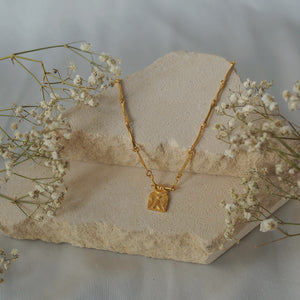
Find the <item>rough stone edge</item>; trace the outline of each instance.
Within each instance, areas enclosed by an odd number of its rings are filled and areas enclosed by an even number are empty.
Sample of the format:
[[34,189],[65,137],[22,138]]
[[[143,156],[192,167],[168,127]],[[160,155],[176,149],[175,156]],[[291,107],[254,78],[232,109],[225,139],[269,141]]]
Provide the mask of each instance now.
[[[104,250],[108,250],[113,252],[131,254],[160,259],[169,259],[177,261],[188,262],[202,264],[210,264],[236,244],[228,240],[224,242],[223,234],[219,236],[212,242],[203,241],[198,235],[189,233],[171,236],[164,236],[150,231],[146,232],[134,231],[128,232],[122,231],[117,227],[111,224],[106,224],[101,222],[80,224],[62,224],[52,219],[38,223],[29,219],[25,219],[11,227],[0,224],[0,230],[6,235],[15,238],[20,239],[39,240],[56,243],[67,243],[74,246]],[[238,240],[245,236],[258,226],[259,222],[255,222],[250,224],[242,226],[235,236]],[[270,211],[273,212],[285,204],[288,200],[282,199],[273,205]],[[219,251],[218,247],[223,243],[225,248]],[[167,252],[168,245],[172,245],[172,251]],[[135,243],[137,239],[144,242],[140,245]],[[191,257],[191,250],[195,253]],[[110,236],[109,240],[103,237]],[[95,242],[91,244],[91,240]]]
[[[87,162],[91,162],[134,167],[143,167],[136,153],[131,150],[132,146],[128,140],[117,136],[112,137],[101,135],[94,135],[81,131],[74,132],[70,141],[65,144],[65,148],[61,155],[66,159]],[[246,151],[240,151],[233,160],[220,153],[215,154],[205,150],[197,150],[190,162],[186,167],[185,171],[197,174],[204,174],[239,177],[244,175],[244,171],[250,168],[249,166],[258,168],[267,167],[272,175],[275,173],[274,164],[279,162],[279,158],[274,154],[268,153],[263,153],[259,155],[250,153]],[[167,144],[162,144],[158,147],[148,144],[144,145],[138,144],[141,149],[141,154],[150,169],[175,172],[179,169],[171,166],[177,161],[184,161],[187,157],[187,148],[173,147]],[[76,154],[68,155],[74,146],[78,150]],[[129,150],[125,152],[126,159],[118,159],[124,156],[124,148]],[[113,144],[118,145],[113,147]]]

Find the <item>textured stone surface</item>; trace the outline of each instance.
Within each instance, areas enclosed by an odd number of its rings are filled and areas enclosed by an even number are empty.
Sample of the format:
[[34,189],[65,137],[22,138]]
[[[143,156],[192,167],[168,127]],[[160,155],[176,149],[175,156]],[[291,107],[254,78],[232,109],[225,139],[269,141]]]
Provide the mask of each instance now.
[[[77,107],[65,112],[72,124],[74,134],[64,153],[71,161],[71,169],[65,179],[69,189],[63,206],[55,218],[48,218],[40,223],[24,219],[24,215],[9,202],[4,200],[0,202],[0,229],[9,236],[22,239],[38,239],[56,243],[65,242],[78,246],[109,250],[123,253],[136,254],[157,258],[164,258],[197,263],[210,263],[233,245],[224,241],[223,234],[225,229],[223,208],[219,204],[221,200],[230,201],[229,188],[241,189],[239,175],[245,171],[250,164],[263,162],[261,157],[251,157],[243,152],[235,161],[225,158],[222,153],[227,146],[215,138],[215,133],[211,129],[213,124],[222,120],[215,113],[196,148],[196,154],[189,163],[175,191],[170,193],[170,201],[167,213],[151,211],[147,209],[148,196],[152,191],[151,182],[132,147],[124,122],[117,85],[103,93],[99,108]],[[222,57],[206,54],[178,51],[164,56],[145,69],[125,78],[123,82],[124,95],[126,99],[129,116],[133,123],[133,130],[137,143],[144,147],[142,154],[147,165],[153,171],[156,183],[171,185],[187,156],[187,151],[194,141],[211,103],[228,68],[230,63]],[[20,196],[30,190],[30,186],[19,178],[14,179],[1,192]],[[238,90],[243,88],[239,78],[234,70],[220,100],[227,98],[230,89]],[[47,177],[44,169],[27,164],[19,168],[20,173],[29,174],[33,177]],[[236,238],[240,238],[253,229],[257,224],[251,223],[239,228]],[[264,203],[272,212],[283,204],[272,197],[272,203]],[[219,249],[223,243],[225,249]]]
[[[40,239],[45,241],[57,243],[66,242],[77,246],[101,249],[130,254],[138,254],[150,257],[206,264],[211,262],[227,250],[232,244],[226,243],[223,237],[224,228],[224,210],[219,204],[221,200],[230,201],[229,189],[233,187],[240,190],[239,178],[226,176],[186,173],[182,180],[182,185],[174,192],[170,192],[170,203],[166,213],[152,211],[147,209],[148,196],[152,190],[142,168],[128,167],[104,164],[72,161],[70,172],[66,177],[66,181],[69,191],[62,207],[54,218],[46,218],[43,222],[30,221],[8,201],[0,201],[0,228],[6,235],[21,239]],[[18,196],[31,189],[27,182],[17,177],[10,181],[2,192]],[[29,163],[18,170],[19,173],[26,175],[47,176],[47,172],[42,168]],[[176,175],[172,172],[156,171],[155,175],[159,181],[168,182]],[[240,228],[237,237],[241,237],[248,233],[256,224],[251,224]],[[274,202],[265,205],[273,210],[283,204]],[[224,243],[224,250],[218,249]]]
[[[220,84],[230,66],[230,62],[222,57],[208,54],[178,51],[165,55],[146,68],[127,77],[122,80],[122,86],[127,110],[136,142],[142,147],[141,155],[149,168],[154,169],[172,171],[179,171],[188,155],[187,152],[195,140],[208,111],[212,100],[218,91]],[[129,134],[126,127],[120,102],[118,86],[116,85],[103,93],[100,98],[100,104],[98,108],[80,107],[73,108],[66,113],[72,125],[74,136],[66,147],[65,156],[73,160],[95,161],[112,164],[130,166],[142,166],[137,154],[133,152]],[[234,161],[222,155],[227,147],[225,143],[216,139],[216,132],[212,130],[214,123],[223,122],[223,117],[214,113],[211,117],[208,125],[195,149],[196,153],[192,161],[187,165],[186,170],[198,173],[240,176],[249,165],[255,165],[259,166],[271,160],[266,157],[241,152]],[[234,68],[222,93],[218,103],[228,102],[229,90],[242,91],[244,87]]]

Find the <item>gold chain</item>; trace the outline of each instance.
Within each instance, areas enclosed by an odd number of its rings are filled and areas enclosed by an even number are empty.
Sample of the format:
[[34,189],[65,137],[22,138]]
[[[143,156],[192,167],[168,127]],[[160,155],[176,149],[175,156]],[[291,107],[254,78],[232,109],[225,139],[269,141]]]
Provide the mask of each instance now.
[[[192,156],[196,154],[194,149],[203,133],[204,129],[208,125],[208,120],[219,97],[226,83],[232,69],[236,62],[232,61],[230,67],[225,76],[224,80],[221,80],[221,84],[219,89],[215,97],[212,102],[208,113],[203,123],[200,128],[198,135],[190,149],[188,151],[188,156],[181,169],[176,176],[174,184],[170,188],[164,185],[160,185],[156,184],[152,171],[148,169],[140,153],[140,149],[137,145],[130,128],[130,121],[128,117],[127,113],[125,109],[125,100],[123,95],[121,83],[121,79],[118,78],[114,81],[118,84],[120,96],[120,101],[122,108],[124,116],[125,124],[128,130],[133,147],[133,151],[137,153],[142,163],[146,170],[146,176],[150,177],[153,183],[152,187],[158,190],[167,190],[172,191],[177,189],[175,187],[182,176],[184,170]],[[159,211],[165,211],[164,209]],[[158,208],[154,210],[159,210]]]

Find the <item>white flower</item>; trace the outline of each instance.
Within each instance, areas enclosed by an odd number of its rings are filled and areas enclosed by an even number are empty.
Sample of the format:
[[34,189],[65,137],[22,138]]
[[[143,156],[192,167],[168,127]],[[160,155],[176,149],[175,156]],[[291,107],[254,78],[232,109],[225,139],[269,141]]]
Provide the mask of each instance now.
[[30,114],[34,119],[37,115],[37,111],[35,109],[31,109],[33,110],[30,110]]
[[116,66],[117,65],[113,65],[110,67],[110,71],[115,77],[119,77],[121,73],[121,71],[120,67]]
[[59,194],[55,192],[51,194],[51,197],[53,200],[57,200],[59,198]]
[[266,219],[262,221],[261,220],[260,227],[260,231],[262,232],[266,232],[274,230],[278,227],[278,224],[274,219],[270,218],[271,219]]
[[34,191],[29,191],[28,193],[29,197],[34,198]]
[[296,102],[300,101],[300,96],[299,98],[300,95],[294,94],[292,94],[290,98],[290,101],[296,101]]
[[96,77],[92,74],[91,74],[88,79],[88,82],[92,85],[96,85],[97,81]]
[[46,109],[47,107],[47,105],[46,101],[42,100],[40,103],[41,108]]
[[70,71],[75,72],[77,69],[77,67],[75,63],[74,62],[70,62],[69,65],[69,67]]
[[279,129],[279,133],[285,136],[291,134],[291,130],[290,126],[284,126]]
[[58,155],[56,151],[53,151],[52,153],[52,157],[55,161],[56,160],[58,159]]
[[229,128],[233,128],[235,124],[235,119],[233,118],[229,120],[228,124]]
[[99,59],[101,62],[105,62],[109,59],[109,55],[103,52],[102,52],[100,56],[99,55]]
[[79,96],[78,92],[73,89],[71,89],[69,90],[71,94],[71,98],[77,101],[79,100]]
[[234,94],[231,94],[230,98],[230,102],[234,104],[238,101],[238,97],[236,93],[232,93]]
[[222,107],[220,105],[216,105],[218,106],[215,106],[215,111],[218,113],[222,113],[223,111]]
[[64,111],[65,109],[63,105],[61,104],[60,103],[57,107],[60,112]]
[[89,106],[94,107],[96,106],[96,103],[94,98],[90,98],[92,99],[89,99],[88,104]]
[[232,220],[229,218],[225,218],[225,223],[228,227],[228,225],[232,225]]
[[114,65],[116,65],[116,60],[111,57],[107,60],[107,64],[111,66]]
[[44,186],[39,185],[35,185],[34,189],[41,193],[45,191],[46,190],[42,187]]
[[228,132],[224,130],[220,130],[219,133],[220,136],[224,137],[228,136]]
[[290,95],[291,96],[289,91],[288,90],[284,90],[282,93],[282,96],[286,102],[287,101],[290,99]]
[[254,127],[254,123],[250,121],[249,123],[248,121],[247,127],[249,128],[253,128]]
[[244,82],[243,83],[244,87],[246,88],[250,87],[250,80],[248,77],[247,80]]
[[247,106],[243,107],[242,111],[243,109],[243,112],[249,113],[253,111],[255,108],[253,105],[248,105],[250,104],[246,105]]
[[274,97],[269,94],[270,93],[266,93],[261,97],[263,98],[261,98],[264,104],[268,107],[269,107],[269,106],[273,101],[274,103]]
[[266,131],[266,130],[270,129],[270,124],[268,122],[264,122],[262,126],[262,130]]
[[272,111],[279,109],[278,108],[278,103],[274,101],[275,102],[272,102],[269,106],[269,110]]
[[244,211],[244,217],[248,222],[250,220],[252,215],[251,214],[251,213]]
[[295,93],[299,93],[300,91],[300,83],[298,80],[294,83],[293,90]]
[[281,164],[277,164],[276,163],[275,168],[276,175],[281,175],[279,174],[283,173],[282,165]]
[[6,161],[5,164],[6,169],[11,169],[13,166],[12,162],[10,161]]
[[67,132],[63,134],[63,135],[65,139],[70,139],[72,134],[70,133],[72,132]]
[[48,210],[47,212],[47,216],[52,217],[54,216],[54,212],[52,210]]
[[288,173],[292,175],[296,174],[295,173],[295,169],[294,168],[290,168],[292,169],[289,169]]
[[288,109],[292,111],[296,110],[298,106],[298,102],[296,101],[290,101],[288,104]]
[[228,108],[228,104],[224,103],[222,103],[220,104],[222,109],[227,109]]
[[225,156],[230,158],[234,158],[234,154],[232,150],[230,149],[226,149],[224,152],[224,154]]
[[11,250],[11,255],[16,256],[18,255],[18,249],[14,248]]
[[23,108],[20,106],[21,107],[17,107],[15,110],[16,117],[17,116],[21,115],[22,111],[23,113]]
[[93,46],[89,43],[85,42],[80,45],[80,49],[83,51],[90,51],[92,47]]
[[76,75],[73,81],[74,84],[77,85],[81,85],[82,83],[82,77],[80,75]]
[[5,262],[4,261],[3,267],[4,265],[5,270],[8,270],[8,266],[11,262],[9,260]]
[[237,208],[235,204],[231,203],[227,203],[225,206],[225,210],[228,212],[232,212],[236,211]]
[[253,89],[249,89],[248,91],[247,89],[247,96],[251,96],[253,93]]
[[14,130],[18,129],[18,124],[16,123],[12,123],[11,125],[11,129]]
[[96,79],[97,80],[101,81],[105,76],[105,73],[98,69],[100,68],[93,66],[92,74],[92,76],[93,74]]
[[256,204],[256,200],[254,196],[252,194],[248,194],[246,200],[247,204],[250,206],[252,206]]
[[242,105],[250,101],[249,100],[247,97],[243,96],[241,96],[240,98],[239,96],[238,102],[237,100],[238,104],[242,104]]
[[50,98],[52,99],[56,99],[57,100],[61,98],[59,94],[54,93],[50,93]]

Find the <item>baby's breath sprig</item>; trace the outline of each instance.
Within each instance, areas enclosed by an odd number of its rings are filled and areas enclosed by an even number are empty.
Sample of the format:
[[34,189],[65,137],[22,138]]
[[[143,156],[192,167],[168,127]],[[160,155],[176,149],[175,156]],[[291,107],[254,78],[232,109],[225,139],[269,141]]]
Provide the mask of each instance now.
[[[121,73],[120,66],[121,62],[120,58],[115,59],[110,55],[103,52],[99,54],[91,51],[92,47],[91,43],[84,42],[76,48],[76,42],[46,47],[15,53],[0,59],[0,61],[10,60],[13,64],[18,65],[30,75],[39,86],[41,93],[41,99],[39,103],[18,106],[14,103],[8,108],[0,108],[0,116],[2,120],[9,118],[11,122],[10,129],[6,128],[0,124],[0,163],[1,185],[5,185],[9,181],[17,177],[31,182],[33,187],[30,191],[23,191],[23,195],[17,197],[3,193],[0,185],[0,198],[11,202],[27,217],[37,221],[43,220],[44,216],[53,217],[63,201],[67,190],[63,179],[69,166],[68,161],[64,160],[60,154],[63,147],[63,139],[69,140],[72,133],[70,125],[62,114],[67,103],[95,107],[99,105],[98,95],[108,87],[112,86]],[[87,80],[77,73],[77,66],[74,62],[70,62],[67,70],[64,75],[57,69],[47,70],[43,61],[28,57],[27,54],[55,48],[63,48],[87,62],[90,67],[90,74]],[[50,171],[50,176],[38,178],[21,173],[16,167],[28,161],[38,164],[43,163]],[[0,274],[4,273],[13,260],[18,259],[18,250],[14,248],[11,252],[11,258],[6,254],[4,250],[0,248]],[[42,72],[42,79],[26,66],[27,62],[40,64]],[[1,277],[0,284],[5,280]]]
[[[276,229],[282,233],[283,237],[259,246],[263,246],[276,241],[300,235],[300,233],[290,233],[282,228],[288,225],[300,226],[300,223],[286,222],[268,210],[266,206],[271,203],[274,197],[278,199],[300,201],[300,133],[298,125],[290,121],[280,113],[278,105],[273,96],[267,92],[274,82],[262,81],[258,83],[248,78],[243,84],[245,88],[242,92],[232,91],[228,103],[222,103],[216,107],[216,113],[228,117],[227,122],[223,124],[215,124],[214,128],[217,132],[217,138],[230,145],[223,154],[233,160],[240,151],[262,154],[271,153],[275,158],[272,167],[250,168],[242,179],[243,193],[237,193],[231,189],[232,203],[221,202],[226,214],[225,222],[226,226],[225,238],[229,240],[235,240],[234,235],[239,223],[260,222],[260,232],[268,232]],[[282,96],[288,103],[289,110],[297,110],[300,99],[300,81],[295,81],[292,93],[287,90],[283,91]],[[266,190],[267,196],[263,196],[262,190]],[[270,166],[273,162],[268,162]],[[266,203],[265,207],[261,203]]]
[[[3,273],[8,270],[8,266],[10,265],[12,261],[17,260],[19,256],[18,251],[16,248],[13,248],[10,253],[10,257],[4,250],[5,249],[0,249],[0,274],[4,274]],[[0,281],[0,283],[2,283],[4,282],[4,278],[0,275],[1,276]]]
[[[10,201],[26,216],[35,220],[42,220],[45,215],[53,217],[56,211],[61,205],[67,191],[64,182],[64,177],[69,166],[68,161],[64,160],[60,154],[63,148],[63,141],[70,138],[72,134],[70,124],[63,116],[63,112],[68,104],[79,105],[87,105],[91,107],[99,106],[99,94],[110,86],[112,86],[121,73],[120,66],[121,62],[120,58],[115,59],[109,54],[102,52],[101,54],[91,51],[92,47],[91,43],[83,42],[77,47],[77,42],[46,47],[15,53],[0,59],[0,61],[10,60],[15,65],[19,66],[36,81],[41,92],[41,99],[39,103],[18,106],[14,104],[9,108],[0,109],[0,115],[3,119],[9,117],[12,121],[9,130],[0,125],[0,160],[2,160],[2,167],[0,171],[4,176],[2,176],[2,185],[16,177],[29,181],[34,185],[32,189],[17,197],[0,192],[0,198]],[[86,80],[77,71],[77,65],[71,61],[66,71],[63,73],[57,69],[47,70],[43,61],[29,57],[28,54],[56,48],[62,48],[74,55],[88,64],[90,69],[90,74]],[[37,178],[20,173],[16,167],[29,160],[38,163],[42,163],[50,170],[51,176]],[[40,64],[42,72],[42,79],[26,66],[27,62]]]

